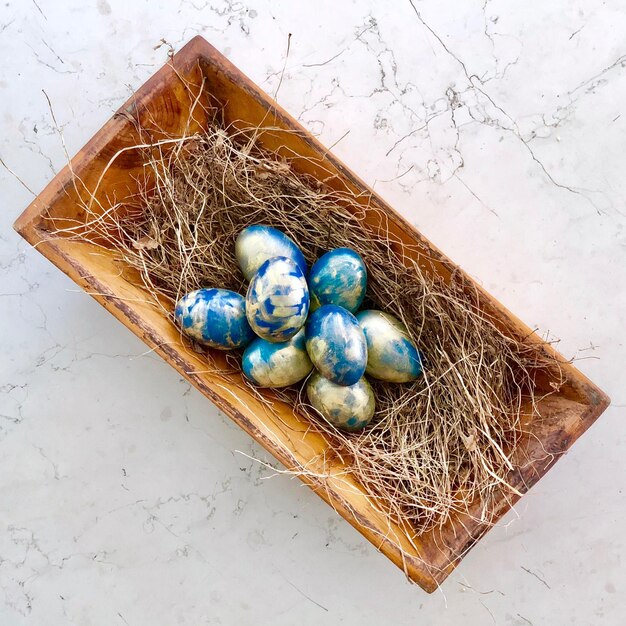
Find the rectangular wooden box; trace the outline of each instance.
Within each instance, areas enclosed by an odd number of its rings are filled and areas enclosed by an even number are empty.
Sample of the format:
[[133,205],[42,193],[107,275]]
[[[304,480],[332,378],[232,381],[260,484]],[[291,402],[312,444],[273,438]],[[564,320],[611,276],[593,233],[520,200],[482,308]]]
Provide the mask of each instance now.
[[[225,381],[205,372],[201,356],[186,349],[172,323],[146,301],[139,280],[132,282],[123,278],[108,251],[50,234],[46,229],[46,214],[60,220],[81,218],[69,167],[63,169],[17,220],[15,227],[20,234],[125,324],[288,468],[305,464],[312,472],[302,478],[310,487],[426,591],[434,591],[488,528],[471,516],[456,517],[442,530],[433,531],[412,542],[408,540],[407,525],[397,523],[373,509],[364,490],[352,477],[317,479],[314,474],[342,473],[336,457],[324,462],[321,453],[329,445],[321,435],[307,431],[307,424],[286,405],[276,404],[272,413],[245,388],[238,373]],[[175,137],[199,129],[207,121],[199,114],[189,127],[188,114],[195,96],[189,86],[204,84],[212,97],[224,107],[225,120],[241,127],[272,126],[277,130],[261,135],[260,142],[268,148],[294,158],[294,168],[324,180],[332,187],[360,192],[363,206],[367,205],[365,222],[375,229],[386,214],[390,231],[403,242],[422,244],[434,260],[433,269],[446,279],[456,267],[355,175],[203,38],[197,36],[135,93],[72,160],[72,168],[90,189],[98,187],[98,197],[105,206],[109,198],[124,197],[136,188],[136,178],[143,174],[141,154],[129,148],[141,142],[132,120],[138,118],[144,126],[163,130]],[[523,493],[530,488],[610,404],[607,396],[569,363],[562,366],[568,381],[560,391],[541,402],[541,419],[531,423],[514,460],[517,468],[510,476],[510,483]],[[529,329],[477,285],[483,308],[495,316],[506,333],[533,336]],[[503,499],[495,507],[496,518],[502,516],[511,505]],[[112,164],[101,179],[101,174],[112,160]]]

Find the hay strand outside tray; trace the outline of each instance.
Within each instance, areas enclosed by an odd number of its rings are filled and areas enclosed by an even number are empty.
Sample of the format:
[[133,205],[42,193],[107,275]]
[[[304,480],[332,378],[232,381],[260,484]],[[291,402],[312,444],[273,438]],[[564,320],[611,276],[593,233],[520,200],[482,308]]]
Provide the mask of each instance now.
[[[490,526],[481,520],[480,506],[466,514],[453,514],[446,524],[416,537],[406,522],[392,518],[373,505],[364,489],[348,472],[322,433],[313,431],[288,403],[274,402],[272,410],[243,384],[239,373],[215,375],[207,371],[202,355],[189,350],[168,318],[150,303],[139,276],[127,270],[122,275],[111,250],[65,237],[50,235],[49,218],[54,218],[56,227],[72,227],[83,218],[78,197],[84,189],[74,184],[71,170],[65,167],[26,210],[14,225],[20,234],[86,290],[181,373],[288,468],[308,467],[301,479],[428,592],[434,590]],[[201,37],[196,37],[148,81],[72,160],[72,170],[88,189],[95,189],[102,206],[135,193],[144,171],[144,156],[132,147],[145,141],[145,135],[138,133],[137,118],[143,129],[152,128],[151,141],[158,137],[177,137],[203,128],[209,120],[201,112],[190,119],[189,110],[195,100],[189,86],[203,84],[221,108],[226,121],[235,128],[272,127],[257,138],[264,147],[290,158],[293,169],[323,181],[338,192],[349,190],[358,202],[363,223],[374,233],[390,233],[399,252],[429,259],[422,269],[448,282],[454,274],[462,276],[464,284],[476,294],[480,308],[510,337],[525,337],[528,342],[538,342],[530,330],[465,275],[299,125]],[[608,405],[608,398],[573,366],[562,361],[561,368],[565,381],[556,392],[544,381],[546,396],[536,404],[540,416],[526,424],[512,459],[514,467],[507,478],[510,485],[524,494],[595,420]],[[504,496],[492,503],[491,518],[495,520],[508,510],[517,496]],[[560,359],[549,346],[540,348]]]

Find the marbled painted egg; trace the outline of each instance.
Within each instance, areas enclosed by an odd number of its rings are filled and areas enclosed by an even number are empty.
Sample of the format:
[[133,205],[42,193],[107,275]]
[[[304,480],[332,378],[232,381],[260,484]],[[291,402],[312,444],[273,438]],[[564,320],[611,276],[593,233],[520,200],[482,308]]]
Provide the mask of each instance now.
[[243,229],[237,238],[235,245],[235,252],[238,263],[246,279],[251,280],[264,262],[271,258],[278,257],[285,257],[291,259],[301,270],[303,274],[307,276],[308,266],[302,253],[295,243],[286,235],[280,231],[269,226],[259,225],[253,225]]
[[365,265],[359,254],[348,248],[339,248],[328,252],[318,259],[312,267],[309,277],[309,285],[312,311],[324,304],[334,304],[343,307],[353,313],[357,311],[361,304],[365,295],[367,282],[367,274]]
[[244,347],[255,337],[246,317],[246,311],[245,300],[243,296],[232,291],[221,289],[201,289],[189,293],[182,297],[176,305],[174,315],[184,334],[204,345],[215,348],[226,350]]
[[342,307],[329,304],[320,307],[310,315],[305,328],[307,351],[314,365],[324,377],[337,384],[346,386],[355,384],[364,374],[367,361],[367,351],[365,337],[354,315]]
[[316,371],[310,378],[306,386],[307,396],[311,405],[321,413],[331,424],[340,429],[350,431],[358,431],[365,427],[373,417],[375,410],[375,397],[371,386],[365,378],[359,379],[355,384],[348,386],[343,386],[335,384],[325,378]]
[[357,313],[357,318],[366,338],[368,355],[366,373],[375,378],[390,382],[407,382],[415,379],[422,373],[422,364],[421,357],[415,345],[411,340],[405,325],[393,316],[378,310],[367,310]]
[[305,323],[309,308],[309,294],[305,275],[295,262],[285,257],[275,257],[264,262],[250,282],[246,297],[246,314],[251,327],[257,335],[273,343],[286,341],[295,335]]
[[255,339],[246,349],[243,354],[242,363],[243,372],[248,379],[259,387],[284,387],[297,383],[306,377],[314,367],[306,350],[304,329],[301,330],[287,342],[277,343],[272,343],[260,338]]

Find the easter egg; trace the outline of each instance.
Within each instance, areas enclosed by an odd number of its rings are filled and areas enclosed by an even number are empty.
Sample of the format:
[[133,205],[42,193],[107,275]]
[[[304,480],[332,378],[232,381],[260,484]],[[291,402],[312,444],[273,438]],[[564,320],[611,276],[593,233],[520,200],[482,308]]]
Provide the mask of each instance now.
[[365,265],[359,254],[348,248],[339,248],[326,253],[315,262],[311,269],[309,277],[309,285],[311,301],[311,306],[313,310],[324,304],[334,304],[343,307],[353,313],[357,311],[362,302],[366,292],[367,276]]
[[260,267],[250,282],[246,297],[246,314],[251,327],[257,335],[270,342],[284,342],[294,336],[305,323],[309,308],[309,294],[305,275],[295,262],[285,257],[277,257],[266,260]]
[[260,338],[255,339],[244,351],[242,359],[242,366],[245,376],[258,387],[285,387],[299,382],[311,372],[313,365],[306,351],[304,329],[302,329],[288,341],[280,343],[272,343]]
[[323,305],[311,314],[305,327],[306,347],[312,362],[322,375],[336,384],[346,386],[355,384],[364,374],[367,361],[367,351],[365,337],[355,317],[347,310],[336,305]]
[[366,373],[374,378],[390,382],[406,382],[416,379],[422,372],[421,356],[410,337],[405,325],[393,316],[378,310],[367,310],[357,313],[357,318],[366,338],[368,355]]
[[246,318],[246,311],[245,300],[243,296],[232,291],[221,289],[200,289],[184,295],[178,302],[175,308],[174,316],[183,333],[203,345],[215,348],[226,350],[244,347],[255,337]]
[[280,231],[269,226],[259,225],[253,225],[243,229],[237,238],[235,245],[235,252],[238,263],[246,279],[251,280],[264,262],[271,258],[278,257],[285,257],[291,259],[301,270],[306,277],[308,269],[306,261],[302,253],[295,243],[286,235]]
[[338,385],[326,379],[316,371],[310,378],[306,386],[307,397],[312,406],[318,411],[332,424],[336,427],[348,431],[358,431],[365,427],[373,417],[375,410],[375,400],[372,388],[365,378],[361,378],[354,384],[347,386]]

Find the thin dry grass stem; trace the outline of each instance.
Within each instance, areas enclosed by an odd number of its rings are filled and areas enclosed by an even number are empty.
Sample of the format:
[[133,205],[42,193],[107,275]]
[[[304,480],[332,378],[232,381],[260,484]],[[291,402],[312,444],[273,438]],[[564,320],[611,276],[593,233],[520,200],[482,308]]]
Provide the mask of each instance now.
[[[205,132],[153,141],[141,134],[143,143],[134,148],[145,155],[145,183],[137,195],[109,205],[96,197],[97,188],[89,192],[83,207],[85,218],[63,228],[64,235],[92,241],[116,251],[124,264],[138,271],[147,290],[167,315],[171,315],[171,304],[184,293],[201,287],[225,287],[243,293],[246,287],[234,256],[234,239],[246,225],[269,224],[284,231],[300,245],[310,264],[327,249],[348,245],[364,257],[369,276],[366,306],[385,310],[402,319],[425,357],[425,375],[419,381],[403,385],[374,382],[378,410],[372,424],[360,434],[345,434],[324,422],[307,403],[301,388],[277,390],[270,395],[251,388],[270,411],[275,401],[287,401],[310,420],[310,428],[325,434],[334,452],[371,496],[371,503],[398,519],[409,520],[416,535],[447,522],[454,513],[466,513],[477,500],[482,521],[489,523],[493,498],[512,497],[516,491],[507,482],[513,466],[510,459],[523,429],[523,421],[531,417],[542,394],[536,388],[537,372],[553,371],[553,387],[560,385],[558,364],[536,344],[506,336],[478,305],[480,297],[458,274],[446,282],[433,273],[428,249],[404,245],[391,235],[387,215],[379,210],[380,227],[374,231],[363,222],[366,211],[378,211],[373,204],[358,202],[349,192],[333,192],[320,182],[294,172],[289,160],[263,150],[257,141],[275,128],[241,129],[239,124],[224,127],[217,111]],[[230,373],[240,367],[236,354],[226,359],[230,372],[219,367],[209,351],[206,371]],[[309,467],[295,468],[293,472],[311,473]]]

